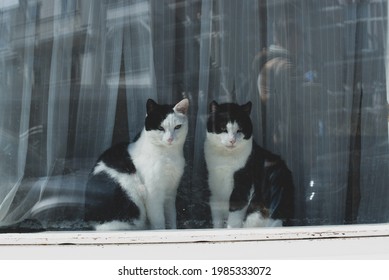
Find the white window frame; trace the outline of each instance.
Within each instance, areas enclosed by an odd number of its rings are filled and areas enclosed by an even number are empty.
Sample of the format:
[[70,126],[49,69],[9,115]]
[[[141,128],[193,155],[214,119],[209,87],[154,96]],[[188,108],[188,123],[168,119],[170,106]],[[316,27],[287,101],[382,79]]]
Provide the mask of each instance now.
[[[357,259],[361,258],[378,259],[389,259],[389,223],[385,224],[374,224],[330,226],[267,228],[223,230],[209,229],[187,230],[145,231],[85,232],[51,232],[12,234],[0,234],[0,259],[136,259]],[[7,5],[14,6],[17,1],[9,0]]]
[[216,229],[148,231],[80,232],[51,232],[12,234],[0,234],[0,259],[129,259],[174,259],[178,260],[185,259],[325,259],[389,259],[389,223],[387,224],[344,225],[338,226],[319,226],[243,229]]

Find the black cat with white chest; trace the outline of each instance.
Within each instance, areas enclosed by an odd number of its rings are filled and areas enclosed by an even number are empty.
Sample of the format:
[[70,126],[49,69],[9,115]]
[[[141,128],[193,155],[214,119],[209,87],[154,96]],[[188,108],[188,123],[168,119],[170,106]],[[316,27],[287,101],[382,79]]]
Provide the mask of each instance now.
[[150,99],[146,103],[147,112],[144,128],[136,142],[119,144],[110,148],[101,155],[94,166],[87,184],[85,195],[85,220],[97,230],[117,230],[144,229],[148,228],[155,229],[176,228],[176,210],[175,205],[177,189],[184,171],[185,161],[183,153],[183,148],[188,130],[187,114],[189,103],[186,98],[174,105],[161,105]]
[[250,117],[252,102],[242,105],[231,103],[218,104],[214,101],[210,104],[207,125],[207,133],[204,147],[205,157],[208,173],[208,183],[211,194],[210,199],[210,205],[212,217],[213,227],[218,228],[227,227],[231,228],[242,227],[278,226],[290,224],[293,215],[293,179],[290,171],[282,159],[278,156],[262,148],[253,141],[253,127]]

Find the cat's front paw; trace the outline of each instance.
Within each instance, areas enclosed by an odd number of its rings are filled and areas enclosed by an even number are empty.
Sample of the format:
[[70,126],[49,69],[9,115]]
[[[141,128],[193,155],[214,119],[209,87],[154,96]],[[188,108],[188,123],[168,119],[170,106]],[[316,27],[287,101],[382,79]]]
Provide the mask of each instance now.
[[246,211],[242,210],[238,210],[236,211],[230,212],[228,218],[227,224],[227,228],[241,228],[242,226],[243,219],[244,213]]
[[266,218],[259,212],[255,212],[248,215],[243,225],[244,228],[266,227],[280,227],[283,225],[281,220],[275,220],[270,218]]
[[164,225],[151,225],[150,228],[152,230],[165,230],[166,229]]
[[225,226],[225,224],[223,220],[222,219],[218,220],[219,219],[213,219],[212,224],[213,224],[213,228],[224,228]]

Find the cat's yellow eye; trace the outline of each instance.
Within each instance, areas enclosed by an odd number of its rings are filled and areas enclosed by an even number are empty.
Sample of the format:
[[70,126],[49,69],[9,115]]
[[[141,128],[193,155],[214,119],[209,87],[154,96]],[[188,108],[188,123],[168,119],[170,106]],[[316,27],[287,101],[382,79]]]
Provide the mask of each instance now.
[[174,129],[176,130],[181,128],[183,126],[181,125],[177,125],[177,127],[176,125]]
[[165,130],[161,125],[160,127],[159,125],[158,130],[162,131],[166,131]]

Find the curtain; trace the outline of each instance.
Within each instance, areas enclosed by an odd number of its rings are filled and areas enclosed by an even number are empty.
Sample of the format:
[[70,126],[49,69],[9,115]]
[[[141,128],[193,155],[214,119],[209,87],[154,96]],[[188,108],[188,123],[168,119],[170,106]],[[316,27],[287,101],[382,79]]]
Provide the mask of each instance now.
[[389,221],[388,93],[387,87],[388,59],[388,6],[385,0],[368,1],[328,0],[323,1],[207,0],[198,1],[180,0],[100,0],[96,1],[60,0],[7,0],[0,5],[0,225],[8,225],[28,219],[38,220],[46,229],[82,229],[84,189],[88,175],[99,154],[115,143],[132,140],[143,127],[146,99],[151,98],[162,103],[174,103],[185,97],[190,99],[189,131],[185,147],[186,169],[178,192],[177,207],[180,228],[200,228],[210,226],[203,149],[208,104],[213,100],[220,102],[254,103],[251,115],[254,127],[254,140],[265,148],[281,156],[292,171],[295,188],[295,225],[312,225],[356,223],[380,223]]

